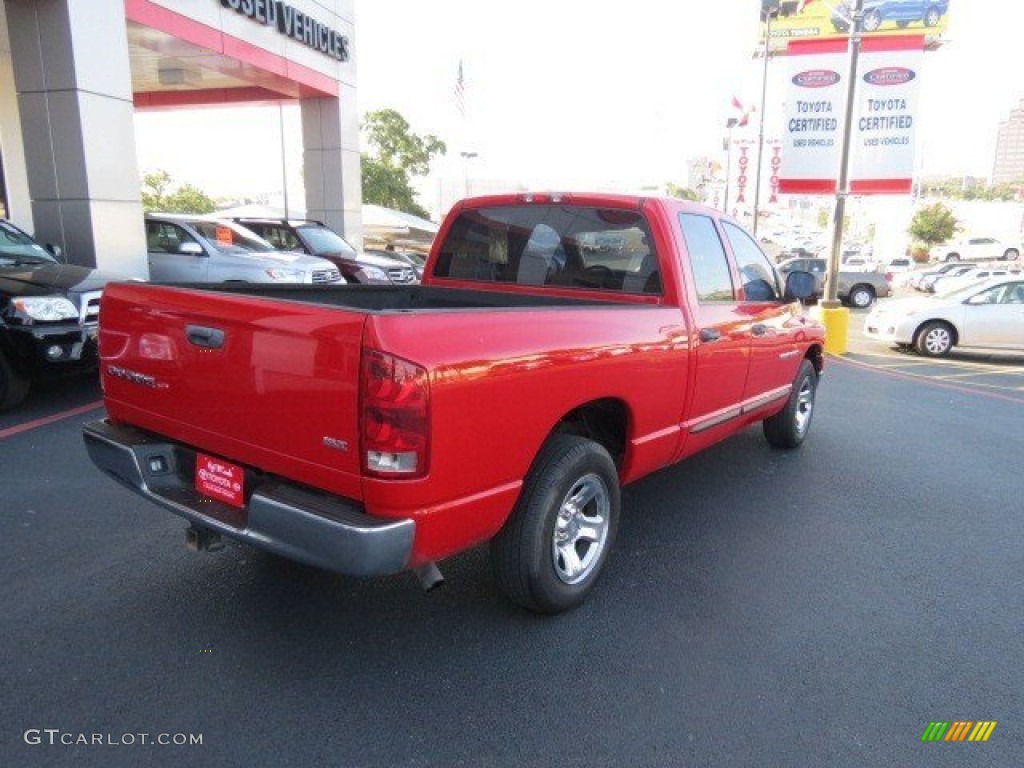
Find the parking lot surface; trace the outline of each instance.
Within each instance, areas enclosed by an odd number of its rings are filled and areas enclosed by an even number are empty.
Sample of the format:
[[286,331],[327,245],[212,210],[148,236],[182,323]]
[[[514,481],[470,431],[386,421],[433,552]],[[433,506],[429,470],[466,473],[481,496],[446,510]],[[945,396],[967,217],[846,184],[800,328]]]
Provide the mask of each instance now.
[[[443,562],[447,585],[424,595],[409,574],[363,581],[331,575],[232,545],[215,554],[193,555],[183,547],[184,523],[98,475],[80,445],[81,422],[101,415],[93,382],[55,385],[32,395],[24,410],[0,418],[0,464],[4,469],[2,569],[0,765],[548,766],[815,765],[1021,765],[1024,761],[1024,667],[1020,664],[1024,609],[1024,520],[1019,473],[1024,419],[1019,393],[1000,378],[919,375],[914,357],[893,369],[856,348],[845,360],[829,359],[811,434],[802,451],[770,451],[757,427],[626,489],[619,539],[601,583],[582,609],[554,619],[522,613],[498,597],[483,549]],[[986,743],[922,743],[930,721],[991,720],[999,723]],[[201,734],[202,745],[125,744],[125,734]],[[114,744],[60,745],[63,735],[100,735]],[[58,729],[57,743],[26,744],[27,730]]]

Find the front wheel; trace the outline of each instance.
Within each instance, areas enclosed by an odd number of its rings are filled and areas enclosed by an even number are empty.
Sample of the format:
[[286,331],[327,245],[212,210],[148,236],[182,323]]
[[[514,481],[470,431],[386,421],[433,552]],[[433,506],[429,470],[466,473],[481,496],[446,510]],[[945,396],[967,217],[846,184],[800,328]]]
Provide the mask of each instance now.
[[938,9],[933,7],[926,12],[924,19],[924,23],[926,27],[933,27],[937,25],[941,16],[941,14]]
[[1010,248],[1005,251],[1003,255],[1003,259],[1009,261],[1016,261],[1019,257],[1019,250],[1015,248]]
[[513,602],[536,612],[552,614],[563,612],[581,604],[599,578],[616,534],[621,501],[617,470],[608,452],[600,444],[574,435],[554,434],[543,446],[526,479],[519,499],[511,515],[490,545],[492,568],[500,588]]
[[866,32],[874,32],[881,26],[882,20],[880,14],[876,11],[868,11],[863,18],[863,30]]
[[781,411],[763,421],[763,432],[770,445],[777,448],[792,449],[799,447],[805,440],[812,421],[818,378],[817,372],[810,360],[804,359],[800,364],[788,402]]
[[934,321],[923,325],[915,338],[915,346],[919,353],[926,356],[939,357],[948,354],[954,345],[954,331],[946,322]]
[[947,262],[955,262],[960,261],[960,254],[956,252],[951,252],[946,255],[945,260]]

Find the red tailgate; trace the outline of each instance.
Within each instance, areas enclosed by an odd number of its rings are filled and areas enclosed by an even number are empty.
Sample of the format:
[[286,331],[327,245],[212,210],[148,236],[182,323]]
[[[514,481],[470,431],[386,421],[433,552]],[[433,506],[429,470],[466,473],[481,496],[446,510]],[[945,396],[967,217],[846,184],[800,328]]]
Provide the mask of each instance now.
[[354,498],[360,498],[358,440],[358,385],[361,337],[365,317],[362,313],[316,305],[145,285],[121,284],[108,286],[102,301],[100,332],[101,370],[107,407],[111,418],[162,434],[221,457]]

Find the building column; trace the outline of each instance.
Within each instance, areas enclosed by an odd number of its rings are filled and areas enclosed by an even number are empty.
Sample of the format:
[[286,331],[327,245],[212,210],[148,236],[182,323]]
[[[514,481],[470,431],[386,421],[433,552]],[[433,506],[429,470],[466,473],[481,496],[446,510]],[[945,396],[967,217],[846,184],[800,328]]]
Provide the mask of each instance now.
[[[145,234],[134,132],[132,89],[123,0],[7,0],[6,9],[36,238],[61,245],[70,262],[132,276],[147,277]],[[96,242],[104,243],[102,252],[97,252]]]
[[339,82],[339,97],[308,98],[300,100],[304,154],[304,174],[307,216],[320,220],[340,233],[356,248],[362,249],[361,182],[361,166],[358,142],[359,129],[354,86]]

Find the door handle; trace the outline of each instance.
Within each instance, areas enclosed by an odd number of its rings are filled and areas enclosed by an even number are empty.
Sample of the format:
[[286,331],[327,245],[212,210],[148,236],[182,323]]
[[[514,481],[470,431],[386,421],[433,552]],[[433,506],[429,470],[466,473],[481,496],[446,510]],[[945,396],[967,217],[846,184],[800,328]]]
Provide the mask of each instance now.
[[198,347],[208,349],[219,349],[223,344],[225,336],[224,331],[219,329],[195,325],[188,325],[185,330],[187,340],[192,344]]
[[705,328],[700,330],[699,335],[700,341],[704,343],[711,343],[720,340],[721,334],[719,330],[714,328]]
[[767,332],[767,326],[763,324],[754,324],[751,328],[751,332],[753,336],[764,336]]

